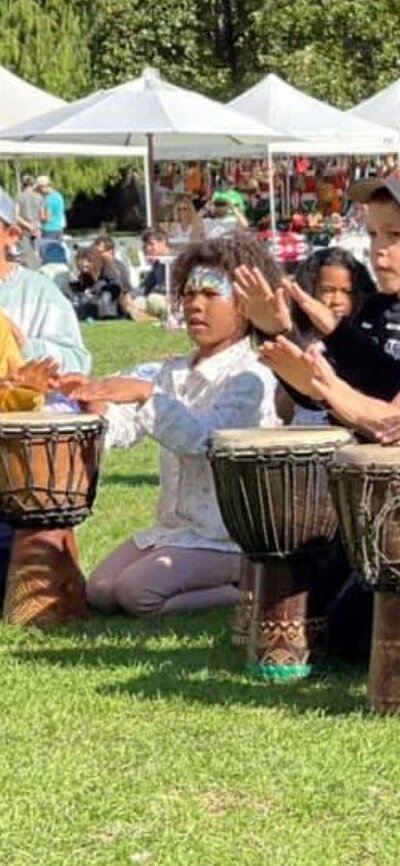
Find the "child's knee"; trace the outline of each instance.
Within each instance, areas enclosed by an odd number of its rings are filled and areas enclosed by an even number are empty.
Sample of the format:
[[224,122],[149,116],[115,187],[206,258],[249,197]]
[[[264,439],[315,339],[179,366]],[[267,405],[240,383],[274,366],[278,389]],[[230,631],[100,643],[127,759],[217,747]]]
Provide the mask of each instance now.
[[156,614],[160,612],[165,600],[154,586],[149,586],[148,581],[135,578],[131,579],[121,578],[116,582],[115,589],[115,597],[118,604],[126,613],[137,616],[149,614]]
[[89,579],[86,585],[86,598],[89,605],[97,609],[106,613],[112,612],[117,609],[117,604],[115,596],[114,589],[112,582],[104,580],[104,578],[94,576]]

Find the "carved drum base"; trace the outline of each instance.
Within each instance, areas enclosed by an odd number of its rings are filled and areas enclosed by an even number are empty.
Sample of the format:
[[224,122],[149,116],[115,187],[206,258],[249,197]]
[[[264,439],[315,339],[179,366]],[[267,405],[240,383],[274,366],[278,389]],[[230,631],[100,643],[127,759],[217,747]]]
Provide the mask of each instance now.
[[315,586],[317,574],[309,557],[288,558],[280,559],[271,556],[265,564],[254,564],[254,590],[247,650],[247,671],[254,676],[277,680],[297,678],[310,675],[324,661],[328,640],[328,628],[327,605],[323,593]]
[[17,625],[37,625],[61,623],[76,619],[84,619],[88,616],[85,595],[85,581],[78,564],[78,553],[74,532],[72,528],[54,529],[35,529],[17,529],[14,535],[8,572],[6,592],[4,604],[4,617],[6,622]]

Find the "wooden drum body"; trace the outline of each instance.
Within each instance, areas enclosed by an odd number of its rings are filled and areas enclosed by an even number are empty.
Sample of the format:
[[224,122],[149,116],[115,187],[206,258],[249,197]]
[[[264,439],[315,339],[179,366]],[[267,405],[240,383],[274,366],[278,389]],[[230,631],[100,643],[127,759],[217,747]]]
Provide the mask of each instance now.
[[369,672],[369,701],[372,709],[381,712],[400,713],[400,448],[369,444],[348,446],[337,454],[329,469],[332,493],[336,506],[343,540],[350,560],[368,585],[374,590],[374,605],[372,639]]
[[337,531],[337,518],[329,491],[326,467],[336,449],[351,440],[351,434],[339,428],[285,428],[272,430],[259,429],[220,431],[214,435],[209,451],[221,513],[229,534],[240,546],[250,562],[242,568],[241,599],[235,618],[233,643],[247,645],[248,668],[253,675],[280,679],[308,675],[323,657],[327,641],[327,606],[334,593],[322,566]]
[[17,624],[58,622],[86,615],[84,580],[79,568],[76,544],[72,527],[83,521],[90,512],[95,496],[106,423],[99,416],[45,413],[0,413],[0,515],[16,529],[14,536],[8,573],[4,612],[6,621]]

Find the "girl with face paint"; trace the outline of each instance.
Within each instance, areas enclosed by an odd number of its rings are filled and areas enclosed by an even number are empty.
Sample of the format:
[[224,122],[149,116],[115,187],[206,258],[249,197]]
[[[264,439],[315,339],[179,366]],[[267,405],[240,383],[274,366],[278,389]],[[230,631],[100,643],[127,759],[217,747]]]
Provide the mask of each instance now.
[[259,426],[274,427],[280,423],[275,410],[274,394],[276,382],[270,370],[259,362],[251,343],[251,333],[242,306],[233,289],[233,273],[239,263],[260,266],[274,285],[280,284],[280,269],[257,240],[250,238],[210,240],[188,248],[177,261],[174,276],[175,301],[183,313],[194,348],[187,356],[170,359],[164,363],[155,383],[116,378],[84,383],[72,390],[74,398],[103,411],[109,423],[108,446],[126,447],[148,435],[160,443],[160,494],[155,525],[125,541],[98,565],[87,586],[89,603],[104,612],[124,611],[131,615],[173,612],[235,603],[241,556],[238,547],[229,539],[219,511],[211,470],[205,455],[208,440],[215,429]]

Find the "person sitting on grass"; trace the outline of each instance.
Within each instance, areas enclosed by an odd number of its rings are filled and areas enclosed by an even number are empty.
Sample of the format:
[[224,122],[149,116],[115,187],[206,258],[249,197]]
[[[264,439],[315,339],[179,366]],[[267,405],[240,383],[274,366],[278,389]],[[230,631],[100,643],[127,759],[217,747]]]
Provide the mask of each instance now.
[[70,281],[69,286],[65,291],[75,309],[78,319],[83,320],[96,320],[115,319],[119,317],[119,301],[121,290],[120,280],[118,276],[110,272],[106,274],[103,273],[103,262],[101,254],[96,247],[92,246],[87,248],[78,248],[75,259],[77,273],[76,278]]
[[131,281],[129,272],[126,266],[117,256],[115,243],[111,235],[98,235],[93,242],[93,246],[97,249],[101,256],[103,265],[101,275],[105,279],[118,280],[120,284],[120,294],[118,302],[119,308],[120,315],[134,320],[134,299],[133,301],[134,290]]
[[109,424],[107,436],[109,445],[127,447],[148,435],[161,445],[160,493],[157,524],[124,542],[97,566],[87,585],[88,600],[93,607],[108,613],[123,611],[131,615],[169,612],[231,604],[238,599],[238,582],[241,556],[238,547],[229,538],[218,507],[211,469],[206,457],[207,445],[214,431],[223,428],[274,427],[279,424],[274,401],[275,377],[258,359],[252,345],[252,330],[233,289],[233,276],[237,264],[258,265],[274,287],[282,280],[279,267],[256,239],[244,234],[239,238],[215,240],[192,245],[177,260],[173,276],[175,300],[182,308],[189,335],[195,348],[187,355],[165,361],[154,384],[132,379],[111,378],[81,384],[73,377],[67,377],[61,387],[90,410],[103,412]]
[[134,304],[135,313],[144,313],[161,319],[166,313],[167,309],[166,291],[167,293],[166,266],[162,259],[171,255],[168,235],[161,227],[155,226],[144,231],[141,238],[145,257],[150,267],[143,277]]

